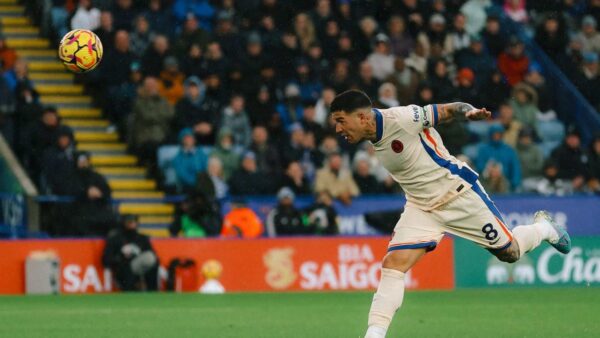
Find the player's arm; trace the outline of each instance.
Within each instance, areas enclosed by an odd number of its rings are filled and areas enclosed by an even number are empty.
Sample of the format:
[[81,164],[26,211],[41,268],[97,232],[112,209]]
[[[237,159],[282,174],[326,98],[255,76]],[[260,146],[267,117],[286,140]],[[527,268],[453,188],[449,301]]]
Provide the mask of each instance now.
[[437,123],[443,123],[453,121],[451,120],[456,119],[460,121],[469,120],[475,121],[476,120],[484,120],[490,117],[491,113],[485,108],[478,109],[474,107],[470,104],[462,102],[453,102],[455,103],[439,104],[435,105],[437,109],[438,115],[437,119]]

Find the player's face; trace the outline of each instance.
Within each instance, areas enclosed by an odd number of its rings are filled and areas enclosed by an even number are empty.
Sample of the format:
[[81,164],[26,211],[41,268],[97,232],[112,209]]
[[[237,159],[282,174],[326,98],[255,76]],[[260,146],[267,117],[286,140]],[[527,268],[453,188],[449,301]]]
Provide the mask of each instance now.
[[332,113],[332,118],[335,124],[335,130],[337,134],[343,137],[348,143],[355,144],[360,142],[363,140],[364,134],[365,122],[364,113],[356,112],[349,114],[343,112],[340,111]]

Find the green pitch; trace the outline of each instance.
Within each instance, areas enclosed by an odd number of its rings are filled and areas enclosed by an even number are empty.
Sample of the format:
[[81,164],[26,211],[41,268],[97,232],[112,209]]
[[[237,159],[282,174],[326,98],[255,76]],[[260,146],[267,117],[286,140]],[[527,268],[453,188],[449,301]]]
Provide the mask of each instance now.
[[[79,337],[310,337],[363,337],[371,293],[292,293],[282,294],[270,293],[266,294],[232,294],[216,296],[207,296],[195,294],[113,294],[109,295],[0,297],[0,337]],[[387,337],[600,337],[600,288],[579,288],[579,289],[463,290],[452,292],[407,292],[403,308],[398,313]]]

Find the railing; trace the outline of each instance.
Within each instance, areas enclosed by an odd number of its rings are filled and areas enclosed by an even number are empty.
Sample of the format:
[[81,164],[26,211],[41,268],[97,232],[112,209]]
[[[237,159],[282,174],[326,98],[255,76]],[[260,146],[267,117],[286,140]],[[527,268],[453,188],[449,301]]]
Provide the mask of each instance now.
[[582,139],[585,144],[591,141],[595,133],[600,132],[600,115],[595,109],[553,61],[548,56],[532,38],[528,35],[522,25],[516,23],[506,16],[500,7],[494,6],[492,11],[500,16],[502,25],[509,34],[516,35],[524,42],[531,57],[540,64],[550,92],[549,96],[553,99],[554,107],[559,117],[566,120],[562,122],[570,123],[575,121],[581,133]]

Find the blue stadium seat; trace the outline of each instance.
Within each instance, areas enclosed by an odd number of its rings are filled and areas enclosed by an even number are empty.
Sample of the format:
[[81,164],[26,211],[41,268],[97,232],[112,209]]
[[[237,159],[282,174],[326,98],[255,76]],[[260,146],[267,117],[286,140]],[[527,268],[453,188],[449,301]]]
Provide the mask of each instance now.
[[552,121],[539,121],[537,124],[537,129],[539,133],[540,138],[542,139],[543,143],[550,142],[554,143],[556,142],[560,143],[563,139],[565,135],[565,128],[563,124],[557,120]]
[[479,145],[481,144],[477,143],[475,144],[469,144],[463,147],[462,149],[462,153],[466,156],[467,156],[473,163],[477,157],[478,153]]
[[489,129],[492,125],[492,124],[486,121],[472,121],[466,124],[468,132],[474,135],[478,141],[483,141],[488,140],[488,137]]
[[175,186],[176,182],[176,174],[174,169],[171,164],[173,160],[177,154],[179,150],[179,145],[164,145],[159,148],[157,152],[157,158],[158,166],[163,173],[164,177],[164,184],[167,186]]

